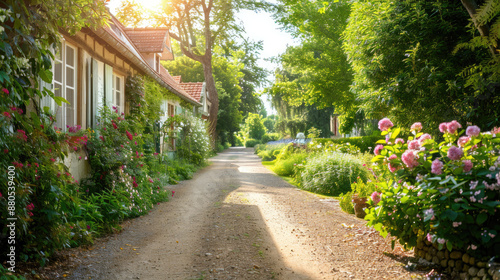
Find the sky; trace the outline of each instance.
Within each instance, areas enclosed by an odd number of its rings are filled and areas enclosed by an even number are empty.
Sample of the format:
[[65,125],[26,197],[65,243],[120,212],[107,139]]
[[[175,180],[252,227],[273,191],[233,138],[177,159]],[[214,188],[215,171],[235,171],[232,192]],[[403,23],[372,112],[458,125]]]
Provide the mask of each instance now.
[[[265,59],[275,57],[285,52],[288,45],[297,45],[297,41],[292,38],[291,35],[279,29],[279,25],[275,23],[270,13],[264,12],[257,13],[252,11],[244,10],[239,12],[237,16],[242,22],[246,31],[246,37],[254,41],[262,41],[263,47],[259,61],[260,66],[270,71],[272,73],[267,78],[272,81],[274,76],[273,74],[276,65]],[[135,0],[147,9],[153,10],[160,4],[161,0]],[[107,3],[112,13],[114,13],[119,6],[122,0],[111,0]],[[269,115],[276,112],[271,109],[270,103],[262,97]]]

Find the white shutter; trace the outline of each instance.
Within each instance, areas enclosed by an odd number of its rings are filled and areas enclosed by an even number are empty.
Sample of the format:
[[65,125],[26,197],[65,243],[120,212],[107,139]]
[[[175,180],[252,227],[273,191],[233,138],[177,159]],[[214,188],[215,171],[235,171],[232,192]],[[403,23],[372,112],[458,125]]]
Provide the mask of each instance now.
[[66,45],[65,48],[65,98],[70,104],[64,104],[65,112],[65,122],[66,126],[75,126],[76,124],[77,99],[76,88],[76,48]]

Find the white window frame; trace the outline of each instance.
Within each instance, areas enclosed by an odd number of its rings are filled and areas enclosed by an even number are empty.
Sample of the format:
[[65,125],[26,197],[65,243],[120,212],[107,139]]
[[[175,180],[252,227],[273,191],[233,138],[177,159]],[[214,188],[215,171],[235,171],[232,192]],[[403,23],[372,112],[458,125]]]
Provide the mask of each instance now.
[[[124,110],[125,89],[124,88],[124,76],[114,73],[113,74],[113,106],[117,106],[118,112],[120,114],[125,111]],[[118,85],[117,87],[117,83],[118,81]]]
[[[52,82],[54,95],[62,97],[69,101],[71,100],[69,95],[72,90],[73,94],[73,102],[70,104],[62,103],[62,106],[58,106],[51,98],[49,106],[52,113],[56,115],[56,126],[66,132],[67,126],[75,126],[77,123],[77,113],[78,109],[77,90],[77,66],[78,48],[75,46],[70,44],[65,41],[62,41],[58,53],[55,54],[53,63],[53,80]],[[61,64],[61,69],[60,81],[56,80],[57,69],[55,65],[59,63]],[[67,54],[68,49],[73,49],[73,58],[67,58],[68,52]],[[69,114],[73,114],[73,122],[68,121]],[[72,85],[70,82],[70,74],[72,77]]]

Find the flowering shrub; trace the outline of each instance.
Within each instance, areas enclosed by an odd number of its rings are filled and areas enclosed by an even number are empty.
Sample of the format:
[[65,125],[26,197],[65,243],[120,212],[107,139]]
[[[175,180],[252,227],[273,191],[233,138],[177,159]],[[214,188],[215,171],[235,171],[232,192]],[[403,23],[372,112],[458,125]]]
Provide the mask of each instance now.
[[388,233],[394,236],[406,247],[415,247],[418,238],[426,238],[432,242],[437,242],[440,248],[446,247],[450,250],[454,248],[465,251],[477,256],[492,256],[500,252],[500,187],[500,129],[481,133],[477,126],[468,126],[464,131],[458,122],[442,123],[439,127],[445,140],[439,143],[428,134],[421,133],[422,125],[417,123],[411,127],[413,135],[405,141],[397,141],[400,129],[394,128],[389,120],[383,119],[379,125],[386,139],[378,142],[381,146],[373,160],[376,171],[392,179],[388,182],[380,184],[382,192],[380,203],[370,210],[365,219],[385,237]]
[[191,114],[187,113],[183,118],[182,125],[181,126],[179,143],[177,147],[178,153],[182,158],[195,165],[200,166],[204,164],[210,153],[210,144],[206,124],[205,122]]

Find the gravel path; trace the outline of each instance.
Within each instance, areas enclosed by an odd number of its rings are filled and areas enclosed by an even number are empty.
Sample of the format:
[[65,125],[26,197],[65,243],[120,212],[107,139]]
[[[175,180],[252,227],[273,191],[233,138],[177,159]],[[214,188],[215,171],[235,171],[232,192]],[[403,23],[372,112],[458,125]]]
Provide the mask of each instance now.
[[364,226],[365,222],[341,211],[336,200],[322,199],[317,196],[297,189],[273,174],[260,163],[260,159],[253,154],[253,149],[232,148],[211,159],[212,164],[195,175],[193,179],[171,187],[175,194],[171,201],[159,205],[149,215],[126,222],[121,233],[101,240],[88,250],[76,250],[68,253],[71,264],[58,272],[53,278],[80,279],[124,280],[129,279],[290,279],[409,279],[419,277],[422,273],[406,271],[404,267],[413,254],[397,249],[392,252],[389,240],[384,240],[374,231]]

